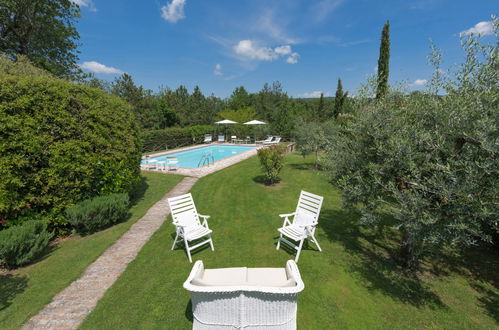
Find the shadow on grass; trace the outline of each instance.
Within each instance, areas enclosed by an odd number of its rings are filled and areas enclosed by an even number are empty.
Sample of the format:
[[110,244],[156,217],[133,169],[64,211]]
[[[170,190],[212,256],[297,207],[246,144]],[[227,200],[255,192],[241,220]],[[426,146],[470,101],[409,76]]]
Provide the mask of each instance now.
[[[298,251],[289,245],[281,241],[279,250],[283,250],[284,251],[294,260],[296,256],[297,252]],[[312,242],[308,239],[306,239],[302,247],[302,252],[308,250],[315,251],[319,253],[321,253],[320,252],[313,242]],[[277,243],[279,239],[280,236],[276,236],[275,238],[274,236],[274,247],[277,248]],[[284,237],[293,243],[298,246],[299,242],[294,241],[288,237]]]
[[299,163],[287,164],[287,165],[296,170],[316,170],[315,164],[313,162],[311,163]]
[[277,178],[277,181],[273,184],[269,184],[266,177],[264,175],[260,175],[259,176],[255,176],[252,180],[256,183],[261,184],[267,187],[275,187],[281,182],[281,178]]
[[0,275],[0,310],[3,310],[11,305],[13,300],[17,295],[22,293],[27,288],[28,284],[28,278],[25,276],[16,275],[8,274]]
[[130,207],[131,207],[137,204],[144,196],[149,186],[145,177],[141,176],[139,181],[134,187],[130,193]]
[[[182,250],[184,251],[186,258],[188,258],[187,250],[186,250],[184,241],[183,239],[179,237],[173,249],[173,251]],[[211,249],[210,243],[206,243],[196,248],[190,252],[194,263],[194,259],[196,254],[207,249]],[[207,236],[206,236],[199,239],[192,241],[189,242],[189,246],[193,246],[207,239]],[[176,233],[174,232],[170,234],[171,240],[170,244],[170,249],[175,239]]]
[[351,256],[345,269],[350,272],[352,276],[363,282],[369,290],[378,291],[402,302],[418,307],[445,308],[445,306],[436,294],[415,275],[409,275],[397,264],[396,258],[397,253],[395,249],[399,245],[394,243],[392,239],[386,237],[380,232],[371,234],[363,233],[358,224],[359,215],[354,212],[345,210],[323,210],[319,225],[325,232],[329,240],[341,243]]
[[481,295],[478,299],[484,310],[499,323],[499,277],[497,276],[499,267],[499,256],[496,249],[490,246],[476,246],[468,249],[459,254],[454,254],[446,256],[446,263],[438,267],[435,271],[445,274],[452,272],[460,274],[466,278],[471,286]]
[[193,320],[192,305],[192,300],[189,300],[189,301],[186,307],[185,312],[185,316],[192,324]]

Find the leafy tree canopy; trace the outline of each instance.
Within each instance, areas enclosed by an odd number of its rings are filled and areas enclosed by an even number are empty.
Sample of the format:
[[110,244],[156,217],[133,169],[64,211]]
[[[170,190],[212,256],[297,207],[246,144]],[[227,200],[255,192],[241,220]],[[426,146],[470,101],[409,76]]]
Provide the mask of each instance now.
[[71,0],[2,0],[0,4],[0,53],[3,53],[12,60],[17,60],[20,54],[27,57],[36,66],[44,69],[59,77],[74,79],[82,76],[82,72],[77,65],[78,55],[77,51],[79,35],[74,25],[76,21],[80,16],[78,6]]

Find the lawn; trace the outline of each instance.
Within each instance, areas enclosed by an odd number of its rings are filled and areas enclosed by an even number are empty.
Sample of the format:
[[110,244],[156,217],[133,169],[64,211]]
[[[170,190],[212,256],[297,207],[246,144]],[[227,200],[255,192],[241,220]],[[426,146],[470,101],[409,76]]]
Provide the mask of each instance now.
[[[310,169],[313,159],[290,155],[281,176],[283,181],[277,186],[269,188],[262,185],[258,161],[255,157],[199,180],[192,191],[199,212],[211,215],[210,226],[214,231],[215,252],[205,249],[194,254],[194,260],[202,259],[207,268],[244,266],[253,267],[284,267],[286,260],[295,258],[284,250],[275,251],[277,229],[282,223],[277,214],[293,211],[301,189],[325,196],[317,235],[324,252],[317,252],[311,243],[302,253],[298,264],[306,287],[298,299],[298,327],[302,329],[367,328],[400,329],[408,328],[487,329],[497,328],[499,318],[497,311],[499,292],[496,281],[499,258],[487,251],[450,259],[445,263],[425,263],[426,270],[417,278],[406,278],[390,257],[396,244],[396,236],[388,229],[378,233],[361,230],[356,223],[359,215],[343,210],[339,192],[330,185],[322,173]],[[193,324],[188,292],[181,287],[192,266],[182,249],[170,250],[174,229],[169,220],[157,231],[124,273],[107,293],[82,325],[82,329],[189,329]]]
[[51,248],[43,258],[31,265],[9,273],[0,273],[0,329],[17,329],[32,316],[36,314],[42,307],[50,302],[52,297],[78,278],[85,269],[91,263],[111,245],[139,219],[145,214],[147,210],[177,184],[183,177],[175,175],[167,175],[155,173],[144,173],[142,183],[136,198],[133,203],[128,220],[105,230],[85,237],[81,237],[77,235],[69,237]]

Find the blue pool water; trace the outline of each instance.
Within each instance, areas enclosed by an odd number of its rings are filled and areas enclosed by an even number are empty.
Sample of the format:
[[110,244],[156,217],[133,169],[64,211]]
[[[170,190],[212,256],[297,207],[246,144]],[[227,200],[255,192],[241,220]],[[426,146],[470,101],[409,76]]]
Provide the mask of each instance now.
[[[208,155],[210,161],[216,161],[256,148],[249,146],[225,145],[209,145],[211,146],[202,147],[193,149],[150,158],[142,160],[141,164],[153,164],[162,161],[166,161],[166,157],[178,157],[178,164],[172,166],[188,168],[196,168],[204,165],[203,163],[199,164],[204,155]],[[151,162],[151,160],[156,160],[156,162]],[[213,159],[210,157],[213,156]]]

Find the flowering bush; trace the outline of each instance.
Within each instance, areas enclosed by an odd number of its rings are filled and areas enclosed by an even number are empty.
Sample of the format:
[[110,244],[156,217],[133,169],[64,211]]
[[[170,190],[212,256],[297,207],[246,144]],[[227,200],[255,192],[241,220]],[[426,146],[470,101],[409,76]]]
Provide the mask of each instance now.
[[259,149],[257,152],[260,162],[262,169],[263,169],[267,184],[272,185],[280,181],[278,176],[281,170],[284,165],[284,154],[286,149],[281,146],[271,146],[271,147]]

